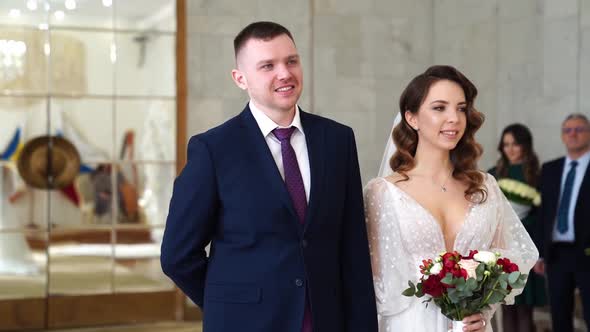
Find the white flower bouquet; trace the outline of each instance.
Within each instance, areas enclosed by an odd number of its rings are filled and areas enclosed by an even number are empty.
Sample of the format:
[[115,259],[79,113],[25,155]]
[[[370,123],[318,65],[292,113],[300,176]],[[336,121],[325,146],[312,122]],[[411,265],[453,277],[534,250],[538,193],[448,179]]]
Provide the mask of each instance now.
[[501,190],[509,201],[519,204],[527,206],[539,206],[541,202],[541,196],[539,192],[533,187],[525,183],[512,179],[504,178],[497,181]]

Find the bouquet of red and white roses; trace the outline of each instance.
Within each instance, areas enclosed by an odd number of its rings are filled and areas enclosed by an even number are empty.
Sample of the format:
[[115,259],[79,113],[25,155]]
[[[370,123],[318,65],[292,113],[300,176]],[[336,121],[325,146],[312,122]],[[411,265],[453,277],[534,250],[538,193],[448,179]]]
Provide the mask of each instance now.
[[421,278],[416,285],[409,280],[409,288],[404,291],[402,295],[422,297],[426,294],[430,297],[423,302],[428,303],[432,301],[441,309],[442,314],[454,321],[460,321],[465,317],[481,312],[496,303],[503,303],[506,296],[515,288],[524,288],[526,281],[527,275],[520,272],[518,266],[507,258],[500,258],[500,254],[484,251],[471,250],[468,256],[463,256],[456,252],[441,253],[434,261],[431,259],[423,260],[423,265],[420,266]]

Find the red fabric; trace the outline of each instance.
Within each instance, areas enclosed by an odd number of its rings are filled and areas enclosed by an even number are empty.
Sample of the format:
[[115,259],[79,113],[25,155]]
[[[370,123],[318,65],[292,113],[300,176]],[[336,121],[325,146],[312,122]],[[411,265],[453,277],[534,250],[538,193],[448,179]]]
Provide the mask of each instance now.
[[71,184],[61,189],[62,194],[75,205],[79,207],[79,200],[80,202],[79,196],[73,184]]

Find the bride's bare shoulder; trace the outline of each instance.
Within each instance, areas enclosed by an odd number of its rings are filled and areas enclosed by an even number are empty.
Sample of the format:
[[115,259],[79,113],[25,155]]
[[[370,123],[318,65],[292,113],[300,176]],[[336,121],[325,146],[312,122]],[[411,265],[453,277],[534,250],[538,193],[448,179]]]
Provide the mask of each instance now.
[[394,184],[396,184],[399,182],[407,180],[407,176],[405,176],[399,173],[395,172],[394,173],[386,177],[384,177],[385,180],[390,182]]

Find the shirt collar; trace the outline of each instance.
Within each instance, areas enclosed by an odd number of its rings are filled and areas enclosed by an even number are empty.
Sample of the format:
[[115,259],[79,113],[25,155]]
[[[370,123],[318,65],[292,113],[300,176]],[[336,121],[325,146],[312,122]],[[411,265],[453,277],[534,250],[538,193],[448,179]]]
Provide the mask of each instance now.
[[[586,169],[587,166],[590,162],[590,151],[589,151],[575,160],[579,163],[577,169]],[[565,164],[568,168],[569,170],[570,163],[575,159],[572,159],[568,156],[566,156]]]
[[295,111],[295,115],[290,125],[286,127],[282,127],[277,124],[265,114],[250,101],[249,103],[249,107],[264,137],[267,137],[274,129],[279,128],[283,128],[294,127],[298,129],[303,135],[304,133],[303,128],[301,124],[300,113],[298,105],[296,105]]

